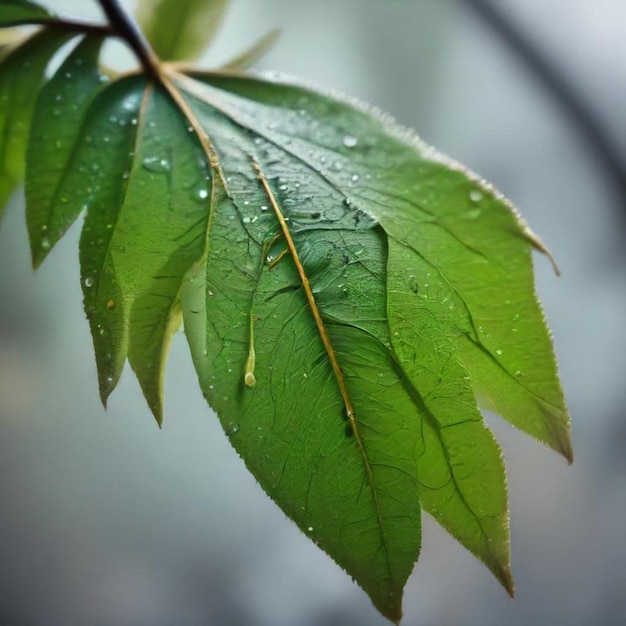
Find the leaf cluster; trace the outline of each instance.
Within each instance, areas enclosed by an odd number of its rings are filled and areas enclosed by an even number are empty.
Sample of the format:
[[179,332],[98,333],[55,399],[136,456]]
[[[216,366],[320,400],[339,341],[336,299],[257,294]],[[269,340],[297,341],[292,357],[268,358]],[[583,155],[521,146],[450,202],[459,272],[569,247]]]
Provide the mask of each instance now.
[[[26,0],[11,0],[0,5],[0,27],[34,23],[42,28],[3,50],[0,66],[0,201],[2,205],[24,177],[27,221],[34,267],[39,266],[79,215],[85,215],[79,247],[84,306],[93,338],[101,398],[105,404],[128,360],[160,425],[162,419],[163,373],[172,335],[183,322],[201,388],[234,446],[258,481],[290,518],[360,584],[380,612],[393,621],[400,620],[402,590],[420,551],[421,510],[426,511],[490,568],[511,595],[507,496],[502,455],[477,406],[492,409],[512,424],[572,460],[569,425],[549,335],[534,292],[531,251],[544,248],[508,202],[486,182],[428,146],[375,109],[277,76],[257,76],[232,69],[256,58],[273,34],[224,69],[210,72],[164,61],[187,59],[202,49],[194,24],[200,10],[214,33],[226,2],[189,2],[187,11],[166,0],[139,8],[152,50],[115,3],[103,3],[110,23],[90,26],[63,19]],[[142,61],[138,70],[119,74],[101,66],[102,43],[112,36],[124,38]],[[176,40],[167,26],[174,15],[188,36]]]

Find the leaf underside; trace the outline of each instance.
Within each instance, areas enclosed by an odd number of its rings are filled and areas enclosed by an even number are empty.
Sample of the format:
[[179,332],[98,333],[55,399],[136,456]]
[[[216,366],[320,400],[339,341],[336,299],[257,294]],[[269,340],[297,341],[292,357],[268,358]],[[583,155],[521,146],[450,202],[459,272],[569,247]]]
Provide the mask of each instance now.
[[128,360],[159,423],[162,419],[163,374],[171,337],[182,321],[202,390],[238,453],[264,489],[296,524],[358,582],[384,616],[399,621],[403,587],[419,554],[422,508],[484,562],[512,595],[505,472],[499,448],[476,406],[478,402],[571,460],[569,424],[548,332],[534,292],[531,253],[537,241],[504,198],[480,179],[427,146],[383,116],[360,105],[283,79],[212,73],[170,74],[157,86],[139,73],[108,79],[99,72],[101,37],[80,36],[56,71],[45,79],[47,61],[69,37],[48,27],[4,58],[0,66],[0,194],[3,203],[21,178],[25,152],[27,216],[33,263],[38,266],[81,212],[86,214],[79,247],[84,306],[93,336],[101,397],[105,403]]

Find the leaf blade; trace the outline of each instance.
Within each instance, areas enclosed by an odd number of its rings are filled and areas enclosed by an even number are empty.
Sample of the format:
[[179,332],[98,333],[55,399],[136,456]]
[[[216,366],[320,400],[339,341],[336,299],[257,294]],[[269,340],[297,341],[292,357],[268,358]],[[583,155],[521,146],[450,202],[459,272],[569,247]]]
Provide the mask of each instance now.
[[102,77],[98,68],[98,61],[103,39],[89,36],[83,39],[41,90],[33,112],[33,129],[30,134],[26,158],[27,175],[25,188],[27,209],[27,221],[33,266],[38,267],[82,210],[81,202],[72,202],[70,197],[60,191],[69,170],[73,167],[83,167],[79,164],[72,164],[84,119],[95,94],[102,85]]
[[[555,359],[545,321],[534,292],[530,250],[536,247],[536,238],[518,216],[511,204],[476,175],[439,153],[375,110],[373,115],[357,103],[342,101],[290,82],[264,81],[255,78],[196,73],[192,74],[222,91],[204,91],[206,97],[240,124],[259,133],[276,145],[288,145],[284,152],[313,171],[321,171],[337,190],[346,189],[345,197],[379,220],[387,232],[420,254],[430,257],[435,266],[441,265],[442,278],[459,293],[456,304],[460,309],[457,325],[474,342],[475,349],[458,342],[478,393],[491,394],[496,409],[512,424],[571,459],[569,418],[556,370]],[[507,384],[512,390],[517,389],[523,408],[516,410],[512,403],[505,403],[498,391],[498,382],[517,378],[515,372],[533,372],[533,358],[544,364],[526,386],[514,381]],[[478,352],[484,349],[502,372],[494,382]],[[511,324],[522,317],[516,307],[523,303],[528,344]],[[342,169],[331,169],[327,164],[336,158],[339,163],[349,155],[350,176]],[[312,137],[306,121],[319,118]],[[313,162],[310,156],[317,150],[323,161]],[[441,259],[441,251],[449,250],[448,258]],[[535,346],[531,353],[525,347],[531,343]],[[372,165],[377,171],[377,178],[371,174]],[[506,323],[499,323],[499,317],[507,317]]]
[[17,25],[44,18],[51,18],[55,16],[46,8],[36,3],[25,0],[4,0],[0,5],[0,25],[5,26],[10,26]]
[[26,147],[32,111],[38,91],[44,79],[44,72],[52,55],[70,38],[70,34],[48,28],[40,31],[2,58],[0,65],[0,216],[10,195],[23,178]]

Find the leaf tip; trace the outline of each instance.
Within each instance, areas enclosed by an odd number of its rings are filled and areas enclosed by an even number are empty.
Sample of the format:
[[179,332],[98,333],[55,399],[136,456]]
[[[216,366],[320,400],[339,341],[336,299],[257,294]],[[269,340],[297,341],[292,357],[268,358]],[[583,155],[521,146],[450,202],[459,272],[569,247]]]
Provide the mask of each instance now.
[[563,420],[554,433],[549,443],[552,448],[566,459],[570,466],[573,462],[573,445],[572,441],[569,417],[565,411]]
[[570,436],[567,436],[561,443],[560,451],[567,461],[570,466],[573,462],[574,458],[572,441]]
[[500,583],[501,583],[511,599],[514,599],[515,595],[515,586],[510,566],[508,564],[501,567],[499,571],[495,573]]
[[558,278],[561,274],[560,270],[554,258],[551,253],[538,235],[537,235],[526,225],[524,228],[524,234],[534,248],[538,251],[544,254],[548,259],[556,275]]
[[402,607],[402,590],[398,591],[393,589],[384,594],[382,598],[376,598],[368,593],[375,607],[384,617],[397,626],[399,626],[403,616]]
[[154,406],[150,406],[151,410],[156,422],[159,429],[161,430],[163,425],[163,416],[162,405],[161,407],[160,403],[158,407]]
[[109,397],[115,388],[119,379],[119,376],[115,376],[108,372],[101,373],[99,370],[99,396],[104,409],[107,409]]
[[32,238],[30,243],[31,251],[31,262],[32,268],[36,271],[40,267],[50,251],[51,247],[49,241],[45,238],[37,240],[33,239]]
[[144,396],[152,414],[160,430],[162,428],[163,420],[163,413],[162,390],[159,388],[157,392],[153,394],[153,390],[143,386],[143,381],[139,380],[143,388]]

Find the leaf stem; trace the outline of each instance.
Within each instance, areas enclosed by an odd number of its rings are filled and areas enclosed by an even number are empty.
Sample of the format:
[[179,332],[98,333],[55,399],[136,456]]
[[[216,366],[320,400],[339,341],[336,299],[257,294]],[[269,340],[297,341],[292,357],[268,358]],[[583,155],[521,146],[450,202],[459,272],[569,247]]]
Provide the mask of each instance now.
[[162,73],[160,67],[160,62],[153,50],[136,23],[133,19],[120,4],[118,0],[98,0],[100,5],[114,30],[117,35],[125,41],[135,54],[148,75],[155,79],[158,83],[162,83]]

